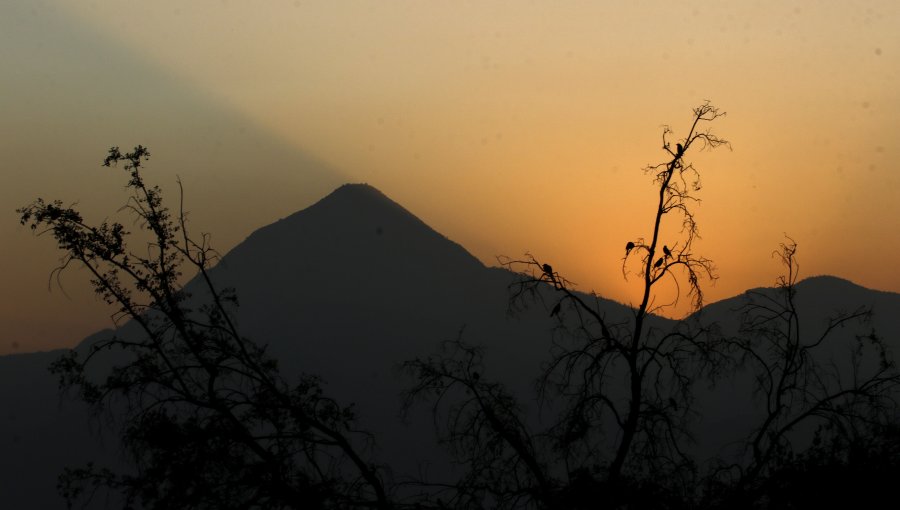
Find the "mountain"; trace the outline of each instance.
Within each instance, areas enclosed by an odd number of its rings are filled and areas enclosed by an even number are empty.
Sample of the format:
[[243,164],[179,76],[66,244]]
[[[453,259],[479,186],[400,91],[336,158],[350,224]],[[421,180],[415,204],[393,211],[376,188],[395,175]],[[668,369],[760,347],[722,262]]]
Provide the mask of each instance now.
[[[819,340],[828,330],[832,320],[864,309],[872,310],[872,314],[864,319],[849,321],[830,331],[826,340],[811,355],[812,360],[840,372],[844,385],[851,379],[853,372],[850,362],[853,351],[862,343],[868,345],[864,337],[875,332],[896,356],[900,353],[900,294],[868,289],[838,277],[823,275],[806,278],[795,285],[797,317],[794,327],[798,329],[803,345],[810,345]],[[753,426],[760,424],[763,413],[762,401],[753,375],[745,365],[724,376],[714,388],[698,387],[695,396],[702,405],[703,414],[694,432],[698,442],[696,446],[700,458],[736,453],[740,446],[739,439],[747,436]],[[703,324],[716,326],[723,337],[734,337],[738,335],[742,314],[750,303],[771,305],[782,300],[781,290],[775,288],[759,288],[749,290],[738,296],[710,304],[700,311],[695,319]],[[865,374],[879,362],[869,350],[863,362],[861,374]],[[815,424],[800,430],[798,444],[802,444],[811,439]]]
[[[377,436],[376,454],[397,469],[410,473],[450,462],[434,442],[429,410],[423,405],[406,425],[399,423],[400,392],[412,382],[397,370],[402,361],[437,352],[441,342],[461,337],[468,342],[490,345],[485,360],[494,369],[485,375],[501,379],[522,394],[528,394],[547,352],[555,323],[548,318],[548,310],[539,305],[512,316],[508,313],[508,286],[516,276],[506,270],[488,267],[369,185],[344,185],[314,205],[256,231],[223,257],[211,273],[219,287],[234,287],[241,302],[236,318],[242,334],[266,346],[288,378],[301,371],[322,376],[327,394],[344,403],[354,402],[361,426]],[[0,439],[4,454],[0,460],[0,500],[17,507],[63,507],[55,492],[56,477],[65,465],[80,465],[95,457],[100,464],[118,462],[114,445],[101,420],[90,420],[84,405],[58,395],[56,381],[45,368],[64,351],[0,356],[0,406],[6,418],[0,421]],[[626,306],[600,299],[597,305],[611,317],[626,318],[632,313]],[[98,339],[113,333],[108,329],[83,340],[76,349],[84,349]],[[139,332],[128,323],[114,333],[126,337]],[[192,282],[185,287],[202,298],[198,283]]]
[[[443,341],[459,338],[485,346],[485,377],[499,379],[520,396],[531,417],[537,416],[532,387],[553,343],[557,324],[540,302],[517,314],[508,314],[509,288],[516,276],[505,269],[486,267],[459,245],[440,234],[371,186],[355,184],[342,186],[312,206],[258,230],[224,256],[211,273],[216,285],[234,287],[239,297],[238,326],[244,335],[266,346],[289,380],[301,371],[322,376],[327,394],[343,403],[354,402],[361,428],[374,432],[376,457],[391,465],[397,477],[424,469],[433,473],[453,470],[448,457],[436,444],[428,405],[416,410],[407,424],[399,421],[400,394],[412,381],[397,369],[402,361],[435,353]],[[58,396],[55,380],[45,368],[64,351],[0,356],[0,500],[9,508],[63,508],[63,502],[55,494],[55,479],[64,466],[77,466],[91,459],[114,465],[119,462],[114,440],[101,420],[91,421],[82,403]],[[834,278],[818,277],[798,284],[798,299],[813,324],[819,324],[832,309],[863,304],[875,305],[878,328],[897,338],[900,294],[874,292]],[[713,453],[743,425],[735,420],[752,396],[734,397],[749,391],[737,378],[705,396],[707,412],[700,426],[701,450]],[[707,306],[697,320],[720,324],[723,330],[736,327],[734,311],[747,299],[747,294]],[[632,310],[612,301],[597,299],[597,306],[612,322],[629,320]],[[81,350],[113,331],[102,331],[82,341]],[[127,324],[114,333],[125,337],[138,333]],[[651,322],[664,329],[675,323],[658,317]],[[199,285],[194,281],[186,286],[200,300]]]

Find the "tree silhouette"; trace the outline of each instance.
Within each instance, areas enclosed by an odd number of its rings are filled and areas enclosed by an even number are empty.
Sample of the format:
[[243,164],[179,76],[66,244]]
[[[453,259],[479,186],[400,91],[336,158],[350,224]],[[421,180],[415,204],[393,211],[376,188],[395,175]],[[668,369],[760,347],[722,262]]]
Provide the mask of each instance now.
[[[390,507],[381,469],[365,457],[368,436],[356,429],[353,411],[326,396],[317,377],[303,374],[289,384],[262,346],[241,336],[231,316],[238,302],[233,290],[217,288],[208,271],[217,259],[207,236],[190,237],[183,209],[174,214],[164,205],[160,188],[145,183],[141,170],[151,154],[140,145],[124,155],[114,146],[104,161],[105,167],[124,163],[131,195],[124,208],[151,238],[144,251],[133,251],[127,243],[131,235],[121,223],[88,224],[76,209],[40,199],[18,210],[21,223],[40,233],[50,233],[65,255],[56,272],[75,264],[88,270],[95,292],[116,309],[115,320],[135,323],[141,334],[108,338],[94,343],[85,354],[72,350],[52,366],[63,387],[74,390],[97,411],[120,417],[116,424],[135,471],[123,474],[91,465],[70,469],[60,478],[60,490],[71,506],[85,504],[103,487],[118,495],[123,508],[307,508]],[[200,284],[193,297],[178,282],[185,271],[196,271]]]
[[[370,435],[358,429],[353,411],[325,395],[320,379],[303,373],[286,379],[264,347],[240,335],[234,317],[238,304],[234,290],[216,287],[209,271],[218,259],[206,236],[190,237],[183,205],[175,214],[164,205],[160,188],[146,185],[141,171],[150,154],[142,145],[125,155],[113,146],[103,165],[124,165],[131,195],[124,208],[149,242],[134,251],[134,235],[116,221],[90,225],[75,208],[39,199],[17,211],[22,224],[53,237],[64,255],[56,274],[75,264],[88,270],[96,293],[115,309],[115,321],[129,323],[123,334],[98,341],[84,351],[70,351],[52,365],[63,389],[75,391],[98,413],[112,417],[132,466],[126,473],[91,465],[66,469],[58,484],[70,507],[91,505],[105,489],[120,508],[548,508],[805,508],[837,502],[875,502],[887,496],[900,467],[899,403],[900,375],[883,340],[875,334],[842,336],[842,327],[865,322],[873,312],[865,307],[831,317],[818,336],[802,336],[798,309],[796,243],[789,239],[777,253],[787,270],[774,291],[752,291],[742,309],[740,334],[729,338],[689,317],[665,328],[655,314],[689,297],[693,311],[703,307],[702,281],[716,279],[714,263],[693,251],[699,233],[694,214],[700,174],[686,158],[692,151],[729,145],[706,128],[724,114],[707,102],[695,108],[686,135],[671,148],[673,132],[665,126],[661,138],[666,161],[646,168],[658,192],[650,236],[627,240],[621,269],[624,277],[635,274],[644,285],[629,319],[605,317],[598,300],[577,292],[559,268],[534,256],[503,262],[518,276],[510,288],[510,309],[545,304],[563,336],[548,347],[552,357],[538,376],[537,392],[547,410],[537,421],[493,375],[481,348],[458,338],[443,345],[443,352],[403,363],[415,381],[404,396],[407,410],[423,400],[431,405],[439,440],[451,450],[463,471],[457,480],[416,480],[403,487],[389,479],[389,469],[370,459]],[[761,411],[737,458],[720,459],[705,473],[687,450],[696,416],[696,385],[739,369],[753,376],[747,407],[756,401]],[[868,492],[853,501],[838,487],[852,481]],[[674,301],[658,302],[659,288],[670,281],[677,291]],[[180,282],[188,271],[196,274],[195,287],[185,288]],[[810,445],[798,440],[803,430],[816,432]],[[850,348],[842,358],[833,355],[840,346]],[[809,488],[828,484],[811,498]]]
[[[704,127],[725,114],[707,102],[694,109],[688,134],[670,149],[671,130],[665,126],[661,139],[668,161],[646,168],[659,192],[651,235],[627,241],[622,264],[623,275],[637,274],[643,282],[642,294],[630,320],[612,320],[603,315],[599,304],[574,291],[573,285],[558,269],[530,254],[524,260],[502,260],[520,276],[511,286],[510,306],[514,311],[542,301],[568,338],[554,344],[551,360],[538,382],[539,394],[552,410],[549,428],[529,419],[511,393],[488,377],[482,350],[457,338],[441,353],[404,364],[417,381],[407,396],[407,406],[418,400],[431,401],[440,436],[467,469],[457,482],[433,484],[427,499],[440,507],[489,508],[806,508],[825,506],[826,499],[811,498],[804,491],[818,479],[835,481],[826,492],[835,501],[855,501],[839,478],[866,485],[871,494],[855,497],[856,502],[891,498],[891,483],[873,484],[900,470],[898,432],[900,375],[884,342],[874,333],[848,338],[839,334],[842,327],[866,322],[872,311],[864,307],[831,317],[817,337],[802,337],[795,297],[797,277],[796,244],[790,241],[777,252],[787,270],[774,291],[754,291],[741,312],[740,335],[729,338],[689,317],[667,330],[654,325],[654,313],[677,305],[680,295],[690,297],[693,311],[703,307],[702,279],[716,279],[713,262],[693,251],[699,233],[693,210],[700,187],[699,172],[685,158],[692,150],[730,145]],[[719,459],[704,473],[684,447],[690,442],[697,381],[718,382],[725,373],[752,373],[752,394],[744,395],[748,411],[756,400],[763,411],[738,458]],[[669,280],[678,292],[672,302],[656,302],[658,285]],[[816,434],[811,446],[802,438]],[[834,347],[851,347],[846,354]]]
[[[750,506],[757,501],[791,500],[796,507],[800,491],[790,489],[791,482],[801,486],[812,473],[833,477],[836,470],[849,478],[852,473],[871,471],[876,464],[897,472],[896,458],[891,467],[871,447],[882,443],[887,451],[897,449],[897,391],[900,386],[900,375],[885,343],[873,330],[864,335],[841,333],[846,326],[869,324],[873,311],[865,306],[831,316],[816,334],[809,334],[796,305],[796,285],[799,272],[796,243],[789,238],[776,253],[786,269],[773,291],[750,291],[741,312],[741,336],[729,341],[737,361],[750,369],[755,380],[754,395],[764,411],[762,419],[747,438],[742,461],[716,473],[720,481],[723,475],[731,478],[727,507]],[[796,431],[804,427],[816,429],[813,447],[795,443]]]
[[[678,483],[691,484],[684,474],[693,472],[690,459],[682,452],[692,403],[691,386],[698,377],[718,367],[721,343],[710,338],[705,329],[680,326],[668,332],[650,327],[652,313],[673,304],[653,304],[654,288],[667,277],[677,284],[683,275],[695,310],[703,306],[702,277],[715,278],[713,263],[693,253],[693,243],[699,236],[691,207],[698,201],[693,194],[700,189],[699,173],[684,157],[691,149],[714,148],[729,144],[704,127],[725,114],[707,102],[694,109],[691,125],[674,150],[671,146],[672,131],[665,126],[661,143],[668,160],[645,170],[652,175],[659,194],[650,238],[627,241],[623,272],[633,261],[645,286],[631,323],[610,323],[597,308],[572,290],[571,284],[558,270],[530,255],[526,260],[504,260],[504,264],[522,276],[512,287],[512,306],[525,306],[530,298],[543,295],[549,283],[555,293],[552,314],[563,321],[566,313],[576,316],[572,341],[558,351],[541,379],[541,394],[565,407],[551,427],[541,431],[528,430],[517,413],[518,406],[499,384],[470,378],[468,367],[482,364],[479,351],[459,340],[445,356],[414,360],[405,366],[419,379],[410,397],[432,397],[449,408],[442,436],[459,452],[478,447],[479,457],[461,456],[470,469],[455,487],[457,494],[481,494],[481,505],[513,508],[534,506],[566,508],[587,507],[648,499],[663,503]],[[677,232],[663,232],[663,218],[679,216],[681,227]],[[471,397],[456,402],[446,397],[454,388]],[[661,238],[671,239],[674,249],[662,248]],[[625,392],[616,383],[627,380]]]
[[869,427],[868,431],[855,437],[847,437],[842,434],[827,441],[817,435],[815,444],[807,450],[775,467],[760,487],[761,491],[756,498],[769,508],[784,509],[816,509],[833,507],[854,508],[876,508],[896,498],[895,482],[900,476],[900,427],[894,422],[878,427]]

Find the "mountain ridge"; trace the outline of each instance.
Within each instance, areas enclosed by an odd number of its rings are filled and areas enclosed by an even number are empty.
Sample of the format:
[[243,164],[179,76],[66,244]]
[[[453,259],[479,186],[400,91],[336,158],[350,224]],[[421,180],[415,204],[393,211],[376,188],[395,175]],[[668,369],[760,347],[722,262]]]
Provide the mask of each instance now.
[[[539,374],[556,337],[558,323],[549,315],[549,306],[539,301],[510,317],[508,287],[517,276],[503,268],[487,267],[458,244],[442,235],[375,188],[366,184],[347,184],[312,205],[257,230],[223,256],[209,272],[219,287],[235,287],[241,303],[236,316],[243,335],[267,346],[288,379],[303,371],[322,376],[327,393],[342,402],[355,402],[362,425],[378,438],[377,453],[400,474],[417,472],[425,459],[434,471],[452,470],[451,459],[434,444],[432,421],[427,408],[411,415],[408,424],[398,424],[399,395],[410,383],[398,371],[398,362],[436,353],[444,341],[458,339],[485,346],[485,375],[506,384],[528,410],[540,407],[532,398],[533,378]],[[0,496],[14,506],[64,506],[54,495],[55,480],[63,466],[79,465],[92,458],[111,463],[121,462],[89,425],[90,413],[78,402],[60,398],[56,381],[45,369],[63,350],[0,356],[0,407],[8,416],[0,421],[0,449],[9,453],[0,463]],[[797,284],[805,309],[830,311],[830,301],[873,299],[888,312],[881,327],[894,327],[900,311],[900,294],[871,291],[836,277],[817,277]],[[728,316],[746,293],[704,307],[703,320],[715,321]],[[629,321],[633,311],[625,305],[599,297],[596,305],[613,322]],[[81,349],[103,336],[137,334],[130,325],[113,330],[101,330],[80,342]],[[660,329],[675,322],[654,316],[650,322]],[[839,297],[817,290],[824,287],[841,287]],[[551,286],[542,289],[551,304]],[[711,418],[708,423],[732,423]],[[194,282],[186,290],[198,290]]]

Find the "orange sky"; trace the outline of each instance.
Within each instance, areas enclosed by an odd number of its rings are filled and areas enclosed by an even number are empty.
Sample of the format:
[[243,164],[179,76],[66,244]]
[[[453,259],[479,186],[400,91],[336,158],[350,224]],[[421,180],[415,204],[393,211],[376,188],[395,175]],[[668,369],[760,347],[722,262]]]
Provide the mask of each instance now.
[[498,254],[517,256],[529,251],[549,261],[585,289],[625,302],[638,300],[637,291],[622,280],[619,263],[625,241],[650,233],[655,194],[641,167],[660,160],[659,126],[669,123],[682,136],[692,108],[706,98],[729,113],[713,126],[735,149],[692,155],[704,181],[698,218],[703,239],[697,250],[718,263],[720,280],[706,292],[711,301],[774,282],[780,267],[770,256],[786,232],[799,242],[802,275],[835,274],[872,288],[900,291],[900,213],[897,159],[900,126],[900,4],[892,0],[864,2],[423,2],[237,2],[11,0],[0,4],[0,54],[6,68],[0,83],[0,168],[2,172],[0,232],[0,300],[0,353],[69,346],[109,322],[109,312],[91,295],[78,271],[63,276],[65,291],[47,289],[47,277],[58,257],[50,239],[35,239],[17,223],[14,210],[39,196],[79,203],[91,219],[103,219],[121,205],[123,179],[98,165],[109,145],[151,147],[153,180],[173,191],[177,174],[184,182],[195,228],[213,233],[215,245],[225,252],[255,229],[312,203],[344,181],[369,182],[490,265]]

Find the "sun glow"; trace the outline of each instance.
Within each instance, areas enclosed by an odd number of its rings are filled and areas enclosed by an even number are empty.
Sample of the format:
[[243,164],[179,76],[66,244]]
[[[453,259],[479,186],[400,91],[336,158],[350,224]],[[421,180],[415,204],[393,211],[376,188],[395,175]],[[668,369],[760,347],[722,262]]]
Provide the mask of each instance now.
[[[492,266],[497,255],[519,256],[527,251],[547,260],[582,288],[629,304],[638,300],[634,278],[622,279],[621,259],[626,241],[651,234],[656,190],[641,168],[665,160],[660,135],[664,123],[683,137],[693,108],[707,98],[729,114],[711,127],[735,149],[687,154],[704,179],[696,215],[702,237],[696,249],[716,262],[720,279],[706,290],[709,302],[773,282],[779,267],[769,256],[787,232],[798,241],[804,275],[833,273],[873,288],[900,291],[900,272],[888,271],[900,246],[900,189],[896,169],[900,108],[897,94],[900,12],[893,1],[816,6],[771,1],[752,5],[650,2],[610,8],[603,3],[407,3],[173,2],[94,2],[93,7],[56,1],[12,2],[0,8],[0,39],[16,70],[4,86],[3,151],[8,181],[0,195],[10,209],[38,196],[82,202],[98,215],[117,207],[121,186],[95,167],[108,145],[146,144],[154,151],[153,170],[162,184],[172,186],[176,174],[183,178],[193,219],[226,252],[252,230],[310,204],[344,181],[368,182]],[[73,278],[72,302],[57,293],[46,297],[46,275],[56,257],[47,243],[32,241],[8,219],[0,232],[11,249],[0,254],[3,265],[21,269],[3,277],[6,288],[23,289],[14,302],[4,303],[2,353],[14,342],[34,348],[68,345],[107,321],[107,314]],[[50,306],[56,318],[43,329],[33,328]]]

